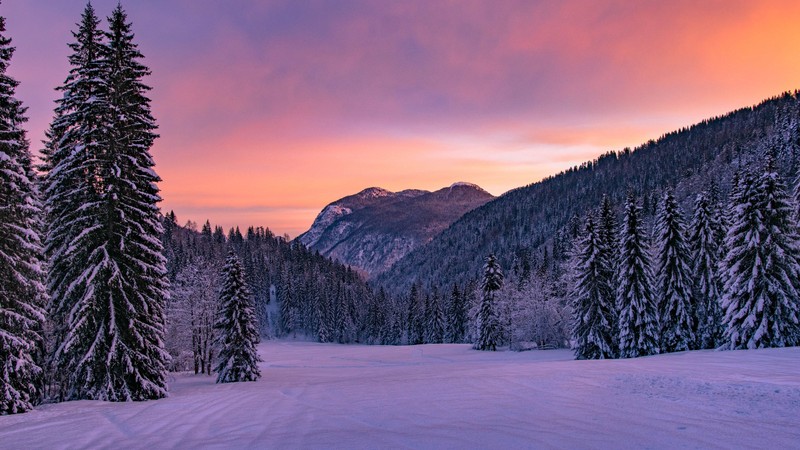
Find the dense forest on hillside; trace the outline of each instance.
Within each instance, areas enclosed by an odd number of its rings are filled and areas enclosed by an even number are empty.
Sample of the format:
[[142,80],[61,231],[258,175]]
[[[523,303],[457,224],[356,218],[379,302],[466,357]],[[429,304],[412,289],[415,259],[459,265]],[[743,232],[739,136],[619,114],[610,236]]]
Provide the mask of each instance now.
[[483,258],[490,253],[495,253],[501,265],[520,274],[533,266],[547,265],[546,271],[551,272],[568,257],[567,251],[582,225],[581,217],[600,204],[602,196],[608,196],[619,215],[628,190],[643,198],[645,215],[652,221],[658,199],[665,188],[673,187],[680,204],[688,211],[695,195],[712,180],[717,183],[723,197],[727,197],[736,168],[745,168],[758,161],[767,148],[776,148],[780,173],[793,182],[798,163],[800,102],[796,91],[767,100],[756,106],[741,109],[665,135],[635,148],[609,152],[595,159],[533,184],[513,190],[466,214],[427,244],[411,252],[376,280],[376,284],[393,293],[407,293],[414,282],[426,286],[445,286],[455,283],[463,285],[478,277]]

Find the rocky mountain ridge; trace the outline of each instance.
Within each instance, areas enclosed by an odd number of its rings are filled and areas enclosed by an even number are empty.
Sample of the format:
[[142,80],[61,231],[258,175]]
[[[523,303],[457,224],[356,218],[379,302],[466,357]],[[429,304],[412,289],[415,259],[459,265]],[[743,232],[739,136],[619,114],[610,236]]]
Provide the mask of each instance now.
[[369,276],[373,276],[384,271],[410,251],[427,242],[467,212],[484,204],[495,197],[473,183],[459,182],[434,192],[412,189],[394,192],[377,187],[371,187],[333,202],[325,207],[318,215],[309,230],[297,237],[297,241],[314,250],[357,268]]

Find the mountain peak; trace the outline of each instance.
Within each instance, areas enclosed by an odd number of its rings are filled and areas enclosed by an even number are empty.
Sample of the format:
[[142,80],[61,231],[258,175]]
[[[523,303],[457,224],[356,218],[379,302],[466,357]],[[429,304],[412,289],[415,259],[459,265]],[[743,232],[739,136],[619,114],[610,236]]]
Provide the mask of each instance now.
[[493,199],[492,195],[472,183],[460,182],[433,192],[422,190],[410,189],[394,192],[378,187],[371,187],[333,202],[324,208],[307,232],[297,237],[299,242],[326,255],[363,270],[370,275],[387,270],[391,264],[413,249],[425,243],[467,212]]
[[468,182],[460,181],[456,182],[449,186],[450,188],[461,187],[468,187],[484,191],[481,187],[476,184]]
[[388,190],[378,187],[369,187],[357,193],[356,196],[363,198],[371,198],[386,197],[394,195],[394,193]]

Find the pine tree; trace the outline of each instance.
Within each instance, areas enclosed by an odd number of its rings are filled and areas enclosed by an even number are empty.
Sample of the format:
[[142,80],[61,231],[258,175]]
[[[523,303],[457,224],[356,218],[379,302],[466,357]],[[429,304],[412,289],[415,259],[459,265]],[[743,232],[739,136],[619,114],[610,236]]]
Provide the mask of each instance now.
[[445,320],[440,297],[438,292],[434,291],[428,304],[427,313],[427,323],[426,327],[427,337],[427,343],[444,343]]
[[29,411],[40,398],[43,374],[42,368],[44,308],[46,296],[44,284],[43,251],[40,238],[41,228],[41,205],[39,201],[28,143],[22,125],[27,119],[24,115],[26,109],[15,96],[17,81],[6,74],[14,51],[10,39],[5,36],[5,18],[0,16],[0,415]]
[[658,315],[657,306],[653,298],[652,287],[652,278],[645,236],[641,221],[641,209],[637,204],[633,194],[629,193],[626,203],[624,221],[622,225],[620,251],[618,263],[616,302],[619,318],[619,337],[620,357],[627,358],[657,354],[659,352]]
[[261,374],[258,366],[259,358],[256,347],[259,341],[259,336],[256,324],[254,305],[244,277],[244,271],[238,257],[230,251],[222,273],[222,287],[220,293],[220,308],[215,325],[218,337],[216,343],[219,349],[219,358],[215,371],[218,375],[216,383],[223,383],[245,381],[254,381],[260,378]]
[[574,267],[576,275],[576,283],[572,292],[573,320],[572,336],[575,342],[574,352],[577,359],[604,359],[616,357],[617,351],[615,323],[615,297],[609,276],[610,271],[603,240],[594,218],[590,215],[586,221],[585,234],[579,243],[574,259]]
[[454,284],[448,304],[447,315],[447,323],[446,342],[451,343],[458,343],[463,342],[466,332],[467,316],[466,297],[460,291],[457,284]]
[[692,294],[692,280],[690,274],[690,253],[685,239],[686,229],[682,214],[672,191],[667,189],[656,219],[656,242],[658,263],[657,276],[657,293],[661,331],[661,352],[688,351],[695,341],[694,328],[694,312]]
[[774,156],[769,154],[763,175],[756,179],[750,178],[740,181],[740,190],[733,200],[731,214],[732,222],[726,237],[727,254],[722,264],[725,281],[722,300],[724,314],[726,346],[733,349],[793,346],[800,342],[800,248],[795,224],[791,219],[794,212],[786,187],[776,171]]
[[694,280],[694,296],[696,300],[695,318],[696,322],[696,348],[708,349],[715,348],[722,344],[723,333],[722,320],[722,312],[720,306],[720,284],[717,267],[719,263],[721,242],[719,238],[721,231],[717,208],[712,204],[711,195],[705,191],[697,195],[694,206],[694,213],[691,223],[690,250]]
[[55,324],[55,351],[53,358],[63,399],[140,400],[160,398],[166,395],[166,352],[164,348],[164,305],[168,287],[161,235],[163,231],[157,204],[160,200],[149,149],[156,137],[142,78],[150,72],[136,61],[141,58],[120,7],[110,19],[111,29],[106,42],[91,4],[87,4],[72,47],[71,72],[61,90],[65,93],[58,103],[45,154],[47,172],[44,184],[48,221],[46,248],[50,263],[48,286],[51,299],[49,310]]
[[424,305],[420,295],[418,285],[412,285],[408,303],[407,324],[407,343],[410,345],[424,344]]
[[497,346],[501,339],[501,327],[495,309],[495,296],[497,291],[500,290],[503,284],[503,273],[494,255],[490,254],[486,259],[482,284],[482,297],[477,320],[478,337],[473,347],[478,350],[488,350],[495,351]]
[[293,285],[292,278],[287,269],[283,269],[281,276],[281,286],[279,290],[279,298],[280,304],[279,308],[280,316],[280,334],[284,335],[288,335],[294,332],[296,336],[299,312],[297,294]]
[[610,198],[605,194],[602,199],[599,214],[597,220],[598,235],[601,245],[598,249],[603,254],[603,258],[608,262],[607,272],[605,275],[613,285],[614,276],[616,272],[616,266],[619,253],[618,225]]

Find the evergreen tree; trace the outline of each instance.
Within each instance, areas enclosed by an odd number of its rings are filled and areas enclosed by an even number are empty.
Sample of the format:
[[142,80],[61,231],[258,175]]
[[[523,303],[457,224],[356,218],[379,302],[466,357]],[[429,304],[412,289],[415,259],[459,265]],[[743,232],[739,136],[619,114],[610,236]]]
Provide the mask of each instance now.
[[658,314],[657,306],[653,298],[652,287],[652,278],[645,236],[641,220],[641,209],[637,204],[633,193],[628,193],[621,233],[620,253],[618,262],[616,302],[619,316],[619,348],[621,357],[628,358],[655,354],[659,353]]
[[10,39],[5,36],[5,18],[0,17],[0,415],[29,411],[40,397],[42,386],[42,361],[45,290],[44,286],[43,255],[40,238],[41,209],[27,140],[21,126],[27,119],[24,115],[26,109],[15,96],[17,81],[6,74],[14,51]]
[[732,223],[726,237],[727,254],[722,264],[725,281],[722,300],[724,314],[726,347],[734,349],[792,346],[800,342],[800,250],[795,223],[791,219],[794,211],[785,186],[775,168],[774,156],[769,154],[764,172],[759,178],[740,181],[740,189],[732,204]]
[[468,309],[466,305],[466,296],[461,293],[457,284],[454,284],[448,305],[447,315],[447,323],[446,342],[451,343],[458,343],[463,342],[466,333],[467,317]]
[[585,233],[582,240],[579,244],[574,259],[576,282],[572,292],[573,320],[572,336],[575,342],[574,352],[577,359],[604,359],[616,357],[617,351],[615,323],[615,296],[609,277],[610,271],[603,240],[593,217],[589,216],[586,222]]
[[480,350],[488,350],[495,351],[498,344],[502,340],[501,331],[501,326],[495,310],[495,296],[497,291],[500,290],[503,284],[503,273],[494,255],[490,254],[486,259],[482,284],[482,297],[477,321],[478,336],[473,348]]
[[661,331],[661,352],[688,351],[695,341],[694,328],[694,315],[692,295],[692,279],[690,275],[690,253],[685,239],[686,229],[683,217],[672,190],[666,190],[656,220],[656,243],[658,263],[657,276],[657,293]]
[[427,343],[444,343],[445,320],[440,297],[437,291],[435,289],[428,304],[426,333],[427,331]]
[[715,348],[722,344],[723,333],[722,320],[722,312],[720,306],[720,284],[717,269],[719,263],[721,240],[719,239],[721,226],[719,222],[718,211],[714,206],[709,193],[703,192],[697,195],[694,206],[694,213],[691,223],[690,249],[692,265],[692,273],[694,277],[694,297],[696,301],[695,319],[696,323],[696,342],[695,347],[705,349]]
[[47,174],[44,183],[48,222],[46,248],[50,263],[48,286],[51,299],[50,313],[55,323],[55,351],[53,358],[63,399],[97,399],[115,401],[155,399],[166,395],[165,362],[168,356],[164,348],[164,305],[167,294],[166,266],[160,236],[163,230],[157,205],[160,200],[149,149],[156,137],[145,87],[140,79],[150,72],[136,61],[142,57],[132,42],[132,34],[121,9],[117,8],[109,20],[111,27],[107,45],[91,4],[87,4],[72,47],[71,72],[61,90],[65,93],[58,103],[45,154]]
[[408,303],[407,324],[407,343],[410,345],[424,344],[424,305],[419,292],[418,285],[412,285]]
[[259,341],[259,336],[256,326],[254,305],[244,277],[244,270],[238,258],[234,253],[230,251],[222,275],[222,287],[220,293],[220,308],[214,328],[218,331],[216,344],[219,349],[219,359],[215,371],[218,375],[216,383],[221,383],[245,381],[255,381],[261,376],[258,364],[260,360],[256,347]]
[[288,335],[294,332],[296,336],[297,323],[299,318],[298,295],[295,291],[295,287],[292,282],[292,278],[285,267],[281,275],[281,286],[279,290],[280,312],[280,334],[284,335]]
[[619,253],[618,225],[610,198],[606,194],[601,199],[601,204],[596,226],[598,230],[598,235],[601,245],[597,248],[603,255],[603,259],[608,262],[606,277],[609,281],[609,283],[613,283],[614,276],[616,272],[616,265]]

